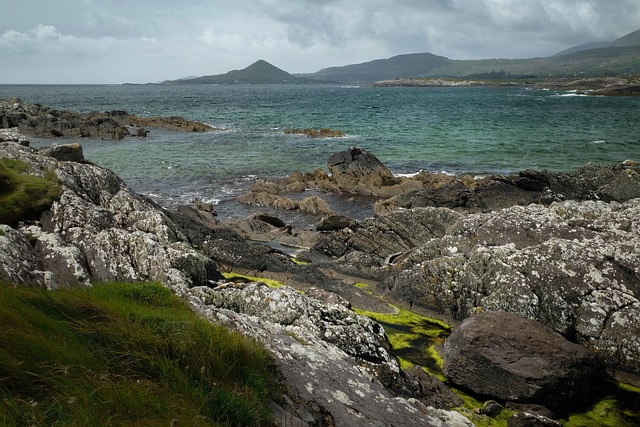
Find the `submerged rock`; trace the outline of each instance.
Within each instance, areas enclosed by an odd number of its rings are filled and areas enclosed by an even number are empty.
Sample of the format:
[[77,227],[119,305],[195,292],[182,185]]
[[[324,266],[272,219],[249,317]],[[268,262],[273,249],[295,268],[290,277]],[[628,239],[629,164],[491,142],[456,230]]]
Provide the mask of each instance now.
[[306,128],[304,129],[288,129],[283,132],[286,134],[295,134],[304,135],[308,137],[315,138],[339,138],[347,136],[343,131],[326,128],[318,129]]

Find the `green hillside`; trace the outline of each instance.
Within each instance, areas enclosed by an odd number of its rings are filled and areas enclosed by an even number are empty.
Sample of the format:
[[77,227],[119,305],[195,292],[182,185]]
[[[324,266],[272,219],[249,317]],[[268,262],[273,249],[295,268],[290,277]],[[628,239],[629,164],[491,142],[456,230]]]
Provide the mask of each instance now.
[[419,53],[395,56],[391,58],[340,67],[325,68],[313,74],[304,75],[310,78],[347,83],[367,83],[404,77],[465,77],[492,74],[500,74],[507,78],[532,77],[543,79],[551,77],[596,77],[617,75],[640,74],[640,30],[608,43],[591,43],[579,45],[561,52],[553,56],[525,59],[493,59],[471,60],[453,60],[427,53]]
[[435,55],[428,53],[417,53],[400,55],[387,59],[380,59],[360,64],[356,64],[339,67],[332,67],[323,69],[313,74],[307,75],[307,77],[320,80],[344,82],[368,82],[405,76],[418,76],[423,75],[441,67],[445,67],[454,61],[444,57]]
[[429,53],[418,53],[397,55],[387,59],[379,59],[363,63],[325,68],[315,73],[297,75],[293,75],[264,61],[260,60],[241,70],[234,70],[224,74],[190,78],[164,82],[168,84],[269,84],[320,83],[333,82],[351,84],[367,84],[382,80],[388,80],[405,77],[483,78],[481,76],[500,76],[505,79],[525,78],[530,79],[543,79],[565,77],[596,77],[640,74],[640,29],[611,42],[586,43],[565,50],[553,56],[525,59],[504,59],[454,60]]
[[309,79],[295,76],[263,60],[262,59],[241,70],[233,70],[227,73],[218,75],[211,75],[188,79],[184,79],[165,82],[171,84],[273,84],[308,83]]

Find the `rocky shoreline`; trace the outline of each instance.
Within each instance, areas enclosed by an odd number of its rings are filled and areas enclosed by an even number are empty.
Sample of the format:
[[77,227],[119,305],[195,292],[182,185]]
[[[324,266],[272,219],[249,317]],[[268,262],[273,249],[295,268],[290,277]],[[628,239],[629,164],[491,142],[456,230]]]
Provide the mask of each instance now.
[[[0,158],[18,160],[28,165],[27,174],[39,176],[53,172],[61,184],[61,196],[38,220],[0,226],[0,278],[8,282],[54,289],[112,281],[159,281],[190,301],[193,309],[212,321],[223,323],[255,338],[274,354],[287,392],[274,398],[273,411],[277,425],[329,426],[333,425],[464,426],[493,412],[491,404],[468,414],[448,389],[452,386],[467,389],[514,409],[511,425],[552,425],[553,412],[590,397],[590,386],[608,374],[631,381],[640,371],[640,165],[632,161],[610,166],[591,165],[567,174],[534,171],[478,179],[427,174],[410,178],[396,178],[370,153],[354,147],[329,158],[330,175],[318,171],[257,184],[242,197],[245,204],[307,210],[325,223],[318,231],[302,233],[273,215],[259,215],[232,222],[218,223],[211,205],[195,204],[168,211],[135,194],[116,175],[85,160],[79,146],[41,150],[30,149],[27,138],[15,129],[0,132]],[[450,321],[455,331],[440,350],[444,363],[445,383],[421,370],[402,370],[381,324],[354,312],[352,308],[391,314],[402,308]],[[364,220],[350,219],[332,211],[322,196],[329,193],[366,197],[375,207],[375,217]],[[228,281],[222,274],[229,271],[278,280],[282,287]],[[280,241],[300,248],[297,259],[253,240]],[[305,192],[317,192],[303,204]]]
[[555,81],[532,82],[528,81],[510,81],[472,80],[437,78],[424,78],[406,77],[379,81],[372,84],[373,87],[447,87],[520,86],[531,87],[535,89],[549,90],[575,91],[581,94],[595,96],[640,96],[640,87],[637,78],[619,77],[588,78],[582,79],[566,79]]
[[93,112],[87,114],[58,110],[36,104],[29,104],[17,98],[13,98],[6,100],[0,100],[0,128],[14,128],[27,135],[41,137],[88,137],[115,140],[121,140],[128,136],[146,137],[148,133],[148,128],[160,128],[178,131],[199,132],[205,132],[215,130],[213,126],[179,117],[140,117],[123,111]]

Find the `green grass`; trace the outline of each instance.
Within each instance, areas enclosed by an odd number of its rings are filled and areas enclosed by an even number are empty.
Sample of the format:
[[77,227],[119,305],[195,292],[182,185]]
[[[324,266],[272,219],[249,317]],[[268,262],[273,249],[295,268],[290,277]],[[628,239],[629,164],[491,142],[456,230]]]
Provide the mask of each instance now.
[[0,284],[0,424],[8,426],[116,426],[125,425],[168,426],[173,422],[187,426],[247,426],[270,425],[268,399],[276,394],[277,386],[273,361],[266,351],[255,342],[198,317],[188,306],[168,289],[156,284],[109,284],[81,290],[48,291]]
[[60,195],[60,186],[57,179],[53,173],[48,173],[44,178],[26,174],[29,167],[26,163],[14,159],[0,158],[0,223],[15,225],[21,220],[37,219],[41,213],[48,209],[51,205]]
[[594,397],[584,404],[580,411],[569,414],[561,420],[563,424],[568,427],[630,427],[640,425],[640,388],[630,385],[618,382],[609,378],[603,379],[594,385]]
[[485,402],[477,399],[474,397],[456,388],[451,388],[451,390],[463,400],[464,404],[462,407],[452,408],[459,412],[469,419],[477,427],[506,427],[510,417],[516,414],[516,412],[505,408],[496,416],[492,417],[482,414],[478,414],[474,412],[474,408],[482,408]]

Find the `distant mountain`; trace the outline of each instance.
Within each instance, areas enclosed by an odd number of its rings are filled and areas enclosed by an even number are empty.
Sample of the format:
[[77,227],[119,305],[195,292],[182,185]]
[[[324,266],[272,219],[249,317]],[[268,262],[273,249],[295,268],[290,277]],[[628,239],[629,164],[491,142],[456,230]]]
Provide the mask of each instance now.
[[637,30],[618,39],[614,41],[611,45],[616,47],[629,46],[640,46],[640,30]]
[[611,42],[595,42],[591,43],[587,43],[575,46],[562,51],[553,56],[559,56],[577,53],[578,52],[587,50],[603,48],[611,46]]
[[349,84],[366,84],[378,81],[402,78],[451,78],[498,79],[537,78],[542,79],[570,77],[597,77],[630,74],[640,75],[640,29],[611,42],[582,44],[565,50],[549,57],[521,59],[454,60],[428,53],[419,53],[398,55],[387,59],[380,59],[358,64],[325,68],[315,73],[292,75],[260,59],[243,70],[234,70],[224,74],[168,81],[164,84],[266,84],[331,82]]
[[304,74],[305,77],[349,84],[364,84],[384,80],[415,77],[438,78],[475,78],[479,79],[552,78],[577,76],[582,77],[596,77],[625,74],[640,74],[640,30],[608,43],[585,44],[571,48],[550,57],[523,59],[454,60],[428,53],[406,54],[359,64],[327,68],[312,74]]
[[305,75],[310,78],[329,81],[346,82],[370,82],[406,76],[419,76],[439,67],[445,66],[452,61],[447,58],[429,53],[417,53],[415,54],[406,54],[395,56],[391,58],[374,60],[369,62],[339,67],[332,67],[323,69],[313,74]]
[[575,46],[558,53],[553,56],[559,56],[576,53],[581,51],[612,47],[621,47],[640,46],[640,30],[630,33],[611,42],[604,42],[588,43]]
[[249,66],[241,70],[232,70],[227,73],[218,75],[211,75],[193,78],[169,81],[163,82],[166,84],[274,84],[297,83],[306,83],[313,82],[306,78],[294,76],[279,68],[278,68],[263,60],[259,60]]

